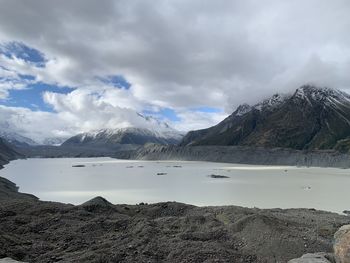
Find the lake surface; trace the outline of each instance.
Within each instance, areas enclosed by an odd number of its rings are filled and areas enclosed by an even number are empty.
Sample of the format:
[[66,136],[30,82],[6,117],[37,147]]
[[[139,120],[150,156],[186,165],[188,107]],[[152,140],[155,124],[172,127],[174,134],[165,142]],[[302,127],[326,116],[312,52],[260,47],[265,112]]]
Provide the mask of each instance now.
[[[77,204],[82,203],[96,196],[102,196],[113,203],[135,204],[142,202],[152,203],[166,201],[175,201],[202,206],[213,205],[236,205],[249,207],[270,208],[313,208],[337,212],[350,209],[350,171],[346,169],[293,167],[281,166],[264,166],[203,162],[165,161],[141,161],[119,160],[108,158],[63,158],[61,159],[33,159],[13,161],[0,171],[0,175],[14,182],[20,187],[20,191],[34,194],[42,200],[56,201]],[[226,176],[229,178],[210,178],[211,174]],[[85,167],[71,167],[75,165],[81,165]]]

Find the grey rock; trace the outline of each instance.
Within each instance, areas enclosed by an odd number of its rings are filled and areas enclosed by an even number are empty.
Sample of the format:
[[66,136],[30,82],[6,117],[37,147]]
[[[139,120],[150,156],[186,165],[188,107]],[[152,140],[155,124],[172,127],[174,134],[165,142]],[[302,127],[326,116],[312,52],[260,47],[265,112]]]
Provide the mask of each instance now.
[[288,261],[288,263],[330,263],[332,262],[327,259],[331,256],[329,254],[325,253],[313,253],[315,254],[308,253],[310,254],[306,254],[299,258]]
[[344,225],[335,233],[334,238],[334,248],[335,258],[337,263],[350,263],[350,225]]
[[22,261],[17,261],[11,258],[8,257],[0,259],[0,263],[26,263]]

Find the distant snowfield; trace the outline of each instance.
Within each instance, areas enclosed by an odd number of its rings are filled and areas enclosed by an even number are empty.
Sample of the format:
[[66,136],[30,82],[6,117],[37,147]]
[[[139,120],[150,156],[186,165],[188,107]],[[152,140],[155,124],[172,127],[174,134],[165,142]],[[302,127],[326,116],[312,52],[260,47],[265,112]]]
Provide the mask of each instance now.
[[[176,201],[200,206],[223,205],[233,205],[264,208],[312,208],[336,212],[340,213],[345,210],[350,210],[349,199],[350,171],[346,169],[305,167],[249,165],[206,162],[176,161],[158,161],[120,160],[109,158],[63,158],[59,159],[33,159],[13,161],[0,171],[0,175],[14,182],[20,187],[20,191],[34,194],[43,200],[80,204],[96,196],[103,196],[113,203],[136,204],[142,202],[150,203],[168,201]],[[212,178],[211,175],[217,175],[225,178]],[[77,164],[84,167],[72,167]]]

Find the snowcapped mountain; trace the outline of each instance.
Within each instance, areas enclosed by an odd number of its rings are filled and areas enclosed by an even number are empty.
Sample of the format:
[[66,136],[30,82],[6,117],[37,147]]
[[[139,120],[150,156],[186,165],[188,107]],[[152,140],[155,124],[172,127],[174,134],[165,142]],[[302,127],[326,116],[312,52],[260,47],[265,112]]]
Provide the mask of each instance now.
[[0,138],[2,138],[11,144],[18,147],[34,146],[43,145],[52,145],[57,146],[62,144],[66,139],[67,138],[47,138],[43,139],[40,143],[33,140],[27,137],[21,135],[14,131],[12,131],[8,129],[3,129],[5,130],[0,130]]
[[295,90],[295,92],[291,94],[275,94],[271,97],[264,100],[252,106],[245,104],[240,105],[233,114],[237,116],[241,116],[248,112],[253,110],[266,111],[271,111],[275,109],[284,104],[287,100],[292,100],[297,103],[298,101],[302,103],[305,102],[311,105],[316,106],[317,103],[322,103],[328,106],[339,104],[348,104],[350,99],[350,95],[342,91],[325,87],[321,88],[308,85],[305,85]]
[[269,98],[255,105],[251,106],[244,104],[239,106],[233,113],[220,123],[210,128],[197,131],[189,132],[184,138],[180,145],[242,145],[272,147],[279,147],[299,149],[334,149],[342,151],[349,151],[350,147],[350,95],[339,90],[327,88],[321,88],[308,85],[297,88],[293,94],[276,94]]
[[160,121],[153,117],[137,114],[141,121],[140,122],[140,127],[129,127],[110,129],[101,129],[79,134],[70,138],[63,143],[62,146],[112,146],[118,144],[124,144],[143,145],[147,143],[168,144],[177,144],[183,138],[183,134],[172,128],[166,123]]
[[15,132],[7,130],[0,130],[0,138],[2,138],[6,140],[8,142],[16,146],[37,145],[38,143],[27,137],[21,135]]
[[12,145],[20,147],[23,146],[29,146],[38,145],[38,143],[32,139],[23,135],[19,132],[16,130],[19,130],[10,125],[8,121],[3,119],[1,120],[0,121],[0,138],[4,139],[4,140]]
[[256,109],[262,111],[270,111],[281,105],[284,101],[290,97],[289,95],[285,94],[274,94],[273,96],[267,99],[266,99],[250,108],[251,109]]

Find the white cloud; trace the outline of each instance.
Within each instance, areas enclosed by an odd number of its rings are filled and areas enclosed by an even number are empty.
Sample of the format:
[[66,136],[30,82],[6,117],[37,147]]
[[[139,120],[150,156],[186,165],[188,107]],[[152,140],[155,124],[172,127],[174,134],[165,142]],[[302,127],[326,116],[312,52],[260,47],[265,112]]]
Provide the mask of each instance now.
[[[114,103],[120,101],[118,97],[116,101],[113,101],[113,97],[116,97],[118,92],[121,96],[122,94],[122,90],[114,90],[109,89],[105,90],[100,90],[93,92],[90,90],[85,90],[77,89],[68,94],[61,94],[49,92],[44,93],[44,98],[45,102],[53,106],[56,111],[58,116],[60,116],[64,119],[69,120],[75,127],[75,133],[102,128],[110,128],[134,126],[141,125],[142,123],[137,115],[136,109],[132,107],[121,107],[120,104]],[[133,106],[137,106],[135,103]]]
[[[46,61],[45,67],[39,67],[20,58],[0,56],[0,74],[10,74],[7,81],[0,82],[0,98],[5,98],[9,90],[25,87],[26,83],[18,82],[18,74],[35,75],[35,81],[77,88],[69,94],[44,93],[44,100],[56,110],[55,116],[65,125],[77,126],[72,130],[95,128],[105,125],[127,125],[134,114],[125,113],[165,107],[173,109],[182,121],[173,123],[182,131],[213,125],[225,115],[231,113],[233,108],[244,102],[252,103],[272,93],[294,89],[305,83],[314,83],[347,90],[350,86],[350,36],[348,32],[350,24],[350,5],[348,0],[279,1],[275,0],[260,1],[254,0],[235,1],[187,0],[172,1],[80,0],[73,1],[19,0],[0,0],[0,42],[19,41],[44,53]],[[97,80],[110,75],[123,75],[132,85],[129,90],[114,88]],[[222,108],[226,113],[212,113],[192,112],[193,108],[204,106]]]
[[12,107],[6,107],[0,105],[0,129],[13,131],[24,136],[34,139],[38,142],[42,142],[45,138],[54,137],[65,137],[70,136],[75,133],[75,128],[68,120],[57,114],[45,112],[36,111],[32,111],[26,108]]
[[8,98],[9,90],[16,90],[25,89],[27,85],[31,83],[33,81],[28,80],[24,80],[20,77],[16,71],[13,71],[3,68],[0,63],[0,99],[6,99]]
[[185,131],[202,129],[207,128],[222,121],[228,115],[223,112],[211,112],[191,111],[180,111],[182,112],[178,112],[178,116],[183,121],[174,122],[172,123],[175,128],[180,131]]

